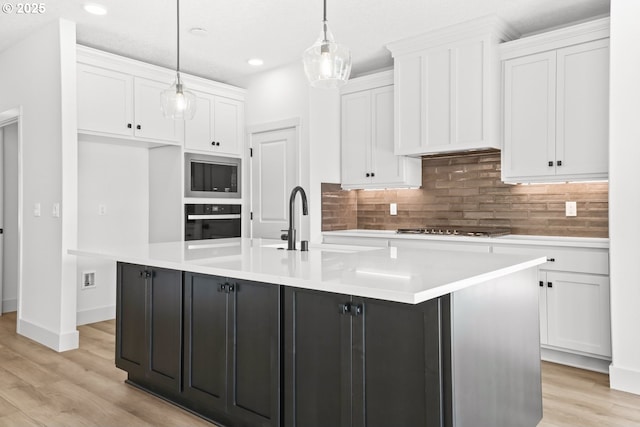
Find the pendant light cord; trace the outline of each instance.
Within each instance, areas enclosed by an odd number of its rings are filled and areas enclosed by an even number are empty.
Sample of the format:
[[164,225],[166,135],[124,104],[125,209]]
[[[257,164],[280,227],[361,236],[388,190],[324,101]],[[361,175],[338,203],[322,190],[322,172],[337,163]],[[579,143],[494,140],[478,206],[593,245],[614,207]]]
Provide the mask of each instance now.
[[177,0],[177,14],[176,12],[177,20],[177,70],[176,68],[178,80],[180,79],[180,25],[180,0]]
[[326,43],[327,39],[327,19],[326,8],[327,10],[326,4],[326,0],[324,0],[323,5],[323,28],[324,40]]

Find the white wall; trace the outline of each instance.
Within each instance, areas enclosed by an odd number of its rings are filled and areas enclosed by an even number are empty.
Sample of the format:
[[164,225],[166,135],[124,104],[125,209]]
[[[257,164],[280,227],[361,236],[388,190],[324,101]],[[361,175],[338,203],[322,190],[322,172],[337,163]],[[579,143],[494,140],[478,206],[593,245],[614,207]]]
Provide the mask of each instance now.
[[3,238],[2,281],[3,285],[2,298],[2,312],[17,311],[18,279],[18,156],[18,124],[12,124],[3,128],[0,132],[4,131],[3,154],[3,191],[4,195],[3,212]]
[[[18,299],[18,332],[58,351],[74,348],[78,346],[78,333],[76,329],[76,258],[66,254],[68,248],[76,247],[77,183],[76,149],[77,145],[75,71],[75,23],[61,20],[50,24],[0,53],[0,113],[16,108],[20,109],[19,133],[21,152],[22,197],[21,238],[21,280]],[[56,203],[61,203],[61,217],[52,216],[52,208]],[[37,217],[32,214],[35,203],[41,204],[42,215]]]
[[326,91],[310,88],[304,72],[302,61],[290,65],[262,73],[251,79],[247,87],[246,108],[246,123],[248,127],[295,118],[299,118],[301,125],[299,154],[300,158],[299,168],[300,182],[307,194],[309,203],[309,218],[303,217],[300,238],[317,242],[321,241],[321,205],[320,182],[339,182],[340,177],[339,104],[339,95],[337,91]]
[[[133,146],[106,144],[83,141],[80,136],[78,155],[78,247],[107,247],[120,244],[144,244],[148,242],[149,218],[149,149]],[[77,325],[115,318],[116,286],[116,268],[114,262],[79,257],[77,263]],[[82,272],[95,272],[95,288],[82,288]],[[104,215],[99,214],[101,204],[105,208]]]
[[640,14],[640,2],[628,0],[612,0],[611,9],[610,104],[610,160],[609,175],[610,243],[612,342],[613,361],[610,370],[610,383],[612,388],[640,394],[640,336],[638,329],[640,322],[640,266],[637,246],[640,239],[640,224],[638,212],[640,212],[640,169],[637,164],[640,157],[640,128],[637,124],[640,116],[640,56],[636,42],[640,39],[640,28],[637,21]]

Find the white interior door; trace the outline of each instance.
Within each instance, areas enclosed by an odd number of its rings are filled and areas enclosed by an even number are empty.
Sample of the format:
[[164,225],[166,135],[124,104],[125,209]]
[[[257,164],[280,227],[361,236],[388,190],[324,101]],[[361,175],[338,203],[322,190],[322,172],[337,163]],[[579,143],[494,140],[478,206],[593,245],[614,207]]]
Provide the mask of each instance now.
[[283,230],[288,229],[288,203],[290,192],[298,183],[297,169],[296,165],[298,140],[296,126],[287,128],[255,133],[251,134],[251,146],[253,153],[251,159],[251,211],[253,215],[251,230],[251,236],[257,238],[272,238],[279,239]]

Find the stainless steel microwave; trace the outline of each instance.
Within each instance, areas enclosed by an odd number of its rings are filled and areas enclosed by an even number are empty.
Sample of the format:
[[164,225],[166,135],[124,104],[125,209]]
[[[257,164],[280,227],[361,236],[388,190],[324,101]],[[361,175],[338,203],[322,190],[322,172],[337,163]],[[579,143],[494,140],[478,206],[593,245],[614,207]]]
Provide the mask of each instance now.
[[238,158],[231,158],[187,153],[185,156],[185,197],[211,198],[241,198],[241,160]]

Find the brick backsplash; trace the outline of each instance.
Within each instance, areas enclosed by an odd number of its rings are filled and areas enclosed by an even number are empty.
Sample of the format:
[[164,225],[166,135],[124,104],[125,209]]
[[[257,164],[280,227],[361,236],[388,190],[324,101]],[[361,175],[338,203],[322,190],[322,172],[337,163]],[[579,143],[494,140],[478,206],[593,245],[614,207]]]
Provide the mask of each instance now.
[[[363,229],[390,229],[432,226],[490,226],[510,228],[513,234],[589,237],[608,237],[608,182],[520,185],[504,184],[501,180],[500,152],[496,151],[422,158],[423,186],[419,189],[400,190],[344,191],[336,184],[322,184],[322,231],[358,228]],[[576,201],[578,216],[574,217],[565,217],[565,201]],[[389,216],[389,203],[398,203],[398,216]]]

